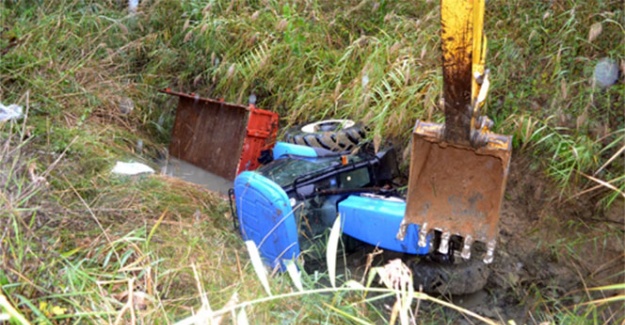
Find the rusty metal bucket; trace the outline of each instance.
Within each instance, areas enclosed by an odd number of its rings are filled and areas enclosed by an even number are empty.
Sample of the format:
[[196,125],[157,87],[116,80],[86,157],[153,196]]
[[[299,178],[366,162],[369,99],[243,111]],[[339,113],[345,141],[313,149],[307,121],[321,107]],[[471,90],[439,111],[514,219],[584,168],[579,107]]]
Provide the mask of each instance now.
[[420,224],[423,238],[430,230],[439,230],[442,234],[441,243],[438,249],[442,253],[447,253],[448,248],[447,243],[451,235],[456,235],[464,238],[463,258],[469,258],[471,245],[474,240],[485,242],[488,248],[485,262],[489,263],[492,259],[495,246],[501,205],[505,189],[511,156],[511,137],[488,133],[482,135],[485,145],[477,149],[472,147],[447,143],[442,138],[444,126],[440,124],[417,121],[413,134],[407,205],[404,222]]

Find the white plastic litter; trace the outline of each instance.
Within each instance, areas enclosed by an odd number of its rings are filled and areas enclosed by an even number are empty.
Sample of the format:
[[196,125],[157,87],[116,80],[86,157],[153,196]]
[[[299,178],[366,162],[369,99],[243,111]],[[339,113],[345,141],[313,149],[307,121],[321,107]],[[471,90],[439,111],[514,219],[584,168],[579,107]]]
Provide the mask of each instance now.
[[128,5],[129,13],[132,14],[136,14],[138,8],[139,2],[139,0],[130,0],[128,1]]
[[13,104],[6,106],[0,103],[0,122],[12,120],[17,120],[23,117],[23,108],[17,104]]
[[116,174],[127,175],[136,175],[140,174],[147,173],[151,174],[155,172],[152,168],[144,164],[135,162],[131,163],[127,163],[118,161],[112,171],[112,173]]

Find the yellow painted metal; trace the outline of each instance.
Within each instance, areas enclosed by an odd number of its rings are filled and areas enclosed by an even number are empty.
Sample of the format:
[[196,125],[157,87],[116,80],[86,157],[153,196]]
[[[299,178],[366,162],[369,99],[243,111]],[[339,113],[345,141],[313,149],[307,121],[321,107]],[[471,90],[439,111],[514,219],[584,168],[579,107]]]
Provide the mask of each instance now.
[[484,74],[485,66],[485,62],[487,51],[487,42],[483,31],[485,4],[485,0],[475,0],[473,6],[473,22],[472,26],[473,30],[472,47],[472,70],[474,78],[472,80],[472,101],[475,102],[481,87],[481,85],[477,83],[476,75],[482,76]]
[[443,58],[444,95],[445,105],[445,112],[448,128],[446,136],[455,142],[464,142],[468,140],[470,130],[475,128],[475,118],[482,103],[477,103],[477,98],[482,85],[477,81],[484,76],[485,70],[486,47],[487,43],[483,32],[484,10],[484,0],[441,0],[441,31]]

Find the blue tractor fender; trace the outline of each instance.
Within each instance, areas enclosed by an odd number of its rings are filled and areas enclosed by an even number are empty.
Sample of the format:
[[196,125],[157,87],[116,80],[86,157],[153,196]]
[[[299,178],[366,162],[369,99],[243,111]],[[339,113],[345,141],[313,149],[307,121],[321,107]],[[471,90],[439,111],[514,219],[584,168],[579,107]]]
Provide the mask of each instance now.
[[335,152],[322,148],[306,146],[295,144],[288,143],[284,142],[276,142],[276,143],[273,149],[273,159],[276,160],[285,157],[291,156],[295,156],[309,158],[313,158],[333,156],[339,156],[345,153]]
[[291,155],[297,156],[314,158],[317,157],[317,153],[314,148],[306,146],[299,145],[282,142],[276,142],[276,143],[273,149],[273,160],[277,159]]
[[407,225],[405,236],[403,240],[399,240],[396,236],[400,228],[404,215],[406,207],[405,201],[392,198],[372,197],[364,196],[352,195],[340,202],[338,206],[339,213],[342,221],[342,231],[346,234],[359,240],[384,249],[411,254],[420,255],[425,255],[429,253],[431,244],[431,236],[427,236],[426,247],[418,247],[419,226],[415,224],[411,224]]
[[284,261],[297,258],[301,252],[298,241],[297,223],[287,195],[281,187],[267,178],[255,172],[246,171],[238,175],[234,183],[234,194],[236,206],[236,213],[238,218],[240,231],[244,240],[251,240],[255,243],[266,263],[273,268],[280,268],[283,272],[286,268]]

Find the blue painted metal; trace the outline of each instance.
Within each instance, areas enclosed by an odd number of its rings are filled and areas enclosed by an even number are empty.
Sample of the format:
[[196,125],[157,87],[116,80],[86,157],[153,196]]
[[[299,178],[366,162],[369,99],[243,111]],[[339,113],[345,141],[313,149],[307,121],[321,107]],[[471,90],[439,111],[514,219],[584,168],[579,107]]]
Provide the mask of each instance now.
[[273,149],[273,158],[277,159],[291,155],[296,156],[314,158],[318,157],[317,151],[311,147],[294,144],[283,142],[277,142]]
[[405,213],[406,203],[402,202],[378,198],[365,197],[353,195],[339,203],[339,211],[342,221],[342,229],[344,233],[372,245],[375,245],[385,249],[412,254],[423,255],[427,254],[430,249],[430,236],[428,236],[426,247],[418,247],[419,226],[415,224],[409,224],[406,230],[406,234],[403,241],[398,240],[396,237]]
[[300,249],[298,241],[297,224],[286,193],[277,184],[255,172],[246,171],[238,175],[234,183],[234,191],[241,234],[244,240],[251,240],[255,242],[261,255],[272,268],[280,267],[282,271],[286,270],[283,261],[290,259],[297,258],[300,253]]

